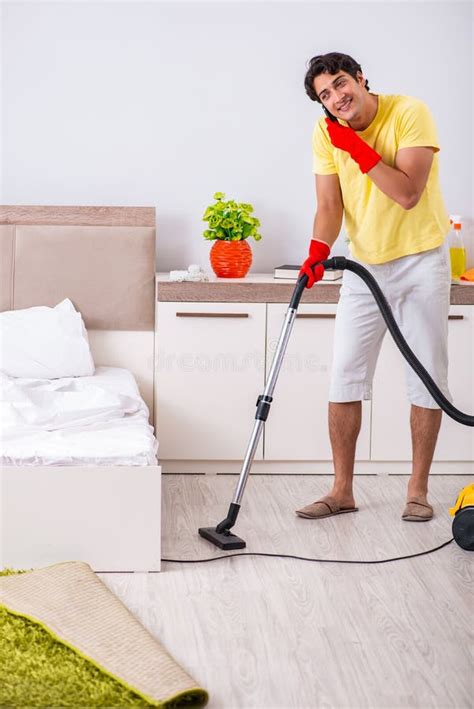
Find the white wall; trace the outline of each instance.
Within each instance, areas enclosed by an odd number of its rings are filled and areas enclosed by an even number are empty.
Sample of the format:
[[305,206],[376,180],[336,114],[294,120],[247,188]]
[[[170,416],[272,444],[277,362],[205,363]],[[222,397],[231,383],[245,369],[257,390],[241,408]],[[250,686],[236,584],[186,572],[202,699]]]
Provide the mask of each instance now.
[[[472,3],[471,2],[266,2],[82,3],[4,2],[3,11],[2,203],[10,204],[156,205],[157,210],[158,270],[181,268],[195,261],[208,268],[209,243],[202,238],[202,213],[217,189],[240,201],[252,202],[262,223],[263,241],[251,243],[254,254],[253,272],[268,271],[281,262],[300,262],[306,254],[314,212],[314,179],[311,172],[311,130],[322,109],[307,98],[303,88],[306,61],[318,52],[343,51],[359,60],[374,92],[412,94],[428,102],[438,125],[442,149],[440,159],[442,185],[448,210],[473,217],[472,66]],[[474,267],[474,248],[469,258]]]

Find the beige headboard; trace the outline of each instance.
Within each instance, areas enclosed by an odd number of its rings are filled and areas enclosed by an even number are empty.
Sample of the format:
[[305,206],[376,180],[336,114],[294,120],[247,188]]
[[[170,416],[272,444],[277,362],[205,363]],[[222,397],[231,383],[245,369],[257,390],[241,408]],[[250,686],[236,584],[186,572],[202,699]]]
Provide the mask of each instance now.
[[152,330],[154,326],[155,220],[155,208],[107,207],[34,207],[0,206],[0,310],[20,309],[37,305],[53,306],[68,296],[82,313],[87,328],[121,330]]
[[155,209],[146,207],[64,207],[42,206],[0,206],[0,311],[20,309],[38,305],[54,306],[68,296],[82,314],[88,331],[96,365],[123,366],[129,368],[136,376],[143,396],[152,412],[153,370],[153,341],[155,296]]

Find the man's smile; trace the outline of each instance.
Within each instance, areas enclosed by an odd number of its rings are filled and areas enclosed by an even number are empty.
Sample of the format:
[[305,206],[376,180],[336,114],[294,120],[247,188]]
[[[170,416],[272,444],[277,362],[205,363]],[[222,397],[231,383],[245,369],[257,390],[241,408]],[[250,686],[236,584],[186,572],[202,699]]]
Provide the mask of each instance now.
[[348,109],[352,102],[352,99],[345,99],[343,103],[336,107],[339,112],[345,112],[343,111],[349,110]]

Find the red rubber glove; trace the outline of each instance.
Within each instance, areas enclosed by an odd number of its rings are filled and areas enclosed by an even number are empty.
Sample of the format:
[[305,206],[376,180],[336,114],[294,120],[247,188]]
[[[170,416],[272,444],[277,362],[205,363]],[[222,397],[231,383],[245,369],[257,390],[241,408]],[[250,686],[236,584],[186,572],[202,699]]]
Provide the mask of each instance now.
[[[309,254],[307,258],[304,262],[298,275],[298,279],[302,274],[306,274],[309,277],[305,288],[311,288],[315,282],[319,281],[322,279],[324,272],[324,267],[319,262],[326,260],[329,257],[330,249],[329,245],[325,242],[314,239],[313,238],[310,243]],[[314,269],[315,264],[319,264]]]
[[328,118],[326,118],[327,129],[332,143],[335,147],[348,152],[354,161],[358,163],[362,173],[366,173],[370,170],[381,160],[381,156],[363,140],[359,137],[353,129],[348,126],[344,126],[336,121],[332,121]]

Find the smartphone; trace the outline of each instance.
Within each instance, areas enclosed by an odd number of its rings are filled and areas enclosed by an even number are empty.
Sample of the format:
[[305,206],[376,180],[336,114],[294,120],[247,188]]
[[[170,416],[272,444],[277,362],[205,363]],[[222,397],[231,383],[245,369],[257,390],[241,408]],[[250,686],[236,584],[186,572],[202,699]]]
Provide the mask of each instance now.
[[326,115],[330,120],[334,122],[338,122],[337,118],[332,114],[331,114],[325,106],[323,106],[323,109]]

